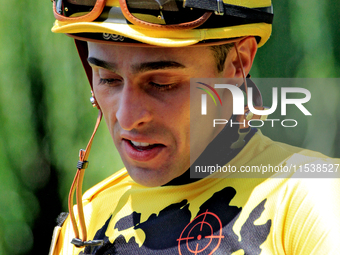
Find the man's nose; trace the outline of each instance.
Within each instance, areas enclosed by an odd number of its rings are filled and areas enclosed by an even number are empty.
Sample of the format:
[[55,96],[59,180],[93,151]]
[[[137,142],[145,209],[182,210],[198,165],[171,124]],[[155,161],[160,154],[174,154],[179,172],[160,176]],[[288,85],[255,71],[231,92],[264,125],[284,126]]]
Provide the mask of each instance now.
[[121,127],[125,130],[131,130],[140,127],[144,125],[152,119],[150,100],[148,97],[147,93],[140,88],[133,87],[126,84],[125,85],[120,95],[118,109],[116,113],[116,117]]

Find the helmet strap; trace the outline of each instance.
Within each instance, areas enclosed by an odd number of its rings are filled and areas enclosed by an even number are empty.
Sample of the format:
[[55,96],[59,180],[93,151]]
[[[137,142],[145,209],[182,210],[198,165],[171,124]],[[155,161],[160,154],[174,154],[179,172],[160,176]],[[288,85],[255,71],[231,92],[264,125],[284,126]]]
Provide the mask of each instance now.
[[[79,156],[79,160],[77,166],[77,171],[70,190],[68,199],[68,203],[70,218],[75,236],[71,243],[78,247],[91,246],[95,246],[103,244],[103,240],[99,240],[87,241],[87,233],[83,209],[82,198],[82,186],[84,174],[86,169],[88,165],[88,161],[87,161],[91,148],[94,136],[99,126],[100,122],[102,118],[102,113],[100,109],[99,110],[98,115],[96,123],[94,130],[85,150],[80,149]],[[82,237],[80,240],[79,232],[74,213],[73,206],[73,199],[75,190],[76,192],[76,205],[78,214],[78,218]]]
[[265,120],[267,117],[267,115],[256,115],[250,112],[248,104],[248,87],[251,87],[253,90],[253,96],[254,108],[258,110],[264,110],[262,96],[260,91],[256,85],[252,80],[248,79],[249,83],[247,83],[247,78],[250,78],[250,75],[246,76],[243,65],[241,57],[239,51],[235,42],[234,41],[234,46],[237,54],[244,82],[240,87],[242,88],[246,95],[247,101],[244,110],[244,115],[237,115],[236,120],[239,126],[238,133],[239,135],[238,140],[233,143],[230,147],[232,149],[242,148],[246,143],[245,139],[246,135],[250,132],[251,129],[249,124],[251,120]]

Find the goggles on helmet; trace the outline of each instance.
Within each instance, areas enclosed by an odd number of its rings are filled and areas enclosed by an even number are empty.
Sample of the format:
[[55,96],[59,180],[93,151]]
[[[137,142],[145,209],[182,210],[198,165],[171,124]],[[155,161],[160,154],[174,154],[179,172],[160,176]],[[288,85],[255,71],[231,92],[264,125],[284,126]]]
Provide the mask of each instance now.
[[[221,0],[214,1],[210,0],[140,0],[119,0],[120,10],[128,22],[145,28],[170,30],[191,29],[204,26],[205,27],[219,27],[255,23],[266,23],[271,24],[273,17],[271,6],[262,8],[249,8],[241,6],[226,4]],[[117,12],[117,7],[112,7],[106,6],[106,0],[54,0],[53,8],[55,17],[58,21],[77,22],[82,22],[103,21],[109,18],[111,12]]]

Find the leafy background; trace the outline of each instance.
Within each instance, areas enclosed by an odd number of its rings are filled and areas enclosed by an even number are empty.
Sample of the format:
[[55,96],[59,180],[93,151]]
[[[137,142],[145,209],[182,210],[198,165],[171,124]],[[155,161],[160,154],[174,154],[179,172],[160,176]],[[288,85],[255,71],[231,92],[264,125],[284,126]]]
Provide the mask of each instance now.
[[[75,49],[72,39],[62,34],[54,34],[49,31],[54,21],[51,1],[41,0],[23,2],[18,0],[7,1],[0,0],[0,74],[0,255],[35,254],[48,253],[52,233],[58,213],[67,210],[67,195],[69,187],[76,170],[79,149],[85,147],[94,125],[97,114],[89,102],[90,90]],[[273,34],[268,43],[259,50],[252,72],[252,77],[283,77],[338,78],[340,72],[339,21],[340,5],[338,0],[315,1],[289,0],[274,2],[275,17]],[[300,125],[304,128],[286,130],[279,135],[271,129],[264,130],[274,139],[321,151],[330,156],[340,157],[340,116],[335,112],[339,109],[340,87],[334,82],[328,86],[313,86],[312,95],[318,96],[318,105],[312,110],[319,113],[320,118],[309,119]],[[90,158],[90,166],[85,175],[84,191],[123,166],[112,143],[103,121],[95,139]],[[266,101],[270,103],[271,91],[261,86]],[[324,96],[326,90],[330,96]]]

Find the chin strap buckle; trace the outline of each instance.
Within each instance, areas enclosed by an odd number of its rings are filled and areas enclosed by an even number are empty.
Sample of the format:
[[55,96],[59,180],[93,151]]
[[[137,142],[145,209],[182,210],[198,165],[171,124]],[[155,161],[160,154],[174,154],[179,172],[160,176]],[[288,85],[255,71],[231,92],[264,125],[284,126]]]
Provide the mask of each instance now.
[[88,166],[89,162],[87,161],[83,161],[79,160],[77,164],[77,169],[86,169]]
[[102,240],[98,240],[82,241],[82,240],[77,238],[73,238],[71,242],[73,244],[77,247],[80,248],[88,246],[98,246],[103,245],[104,241]]
[[242,131],[240,130],[242,129],[238,129],[238,133],[239,135],[238,140],[231,144],[230,148],[232,149],[236,149],[241,148],[245,145],[246,141],[245,143],[245,138],[249,133],[251,129],[251,128],[246,129],[248,130]]
[[[245,107],[245,111],[244,115],[238,115],[236,119],[239,126],[238,134],[239,134],[238,140],[233,143],[230,148],[232,149],[236,149],[241,148],[245,145],[245,139],[244,139],[251,129],[250,124],[249,126],[250,121],[255,120],[265,121],[267,119],[268,115],[257,115],[251,112],[248,107]],[[264,110],[268,109],[268,107],[258,106],[253,107],[258,110]]]

